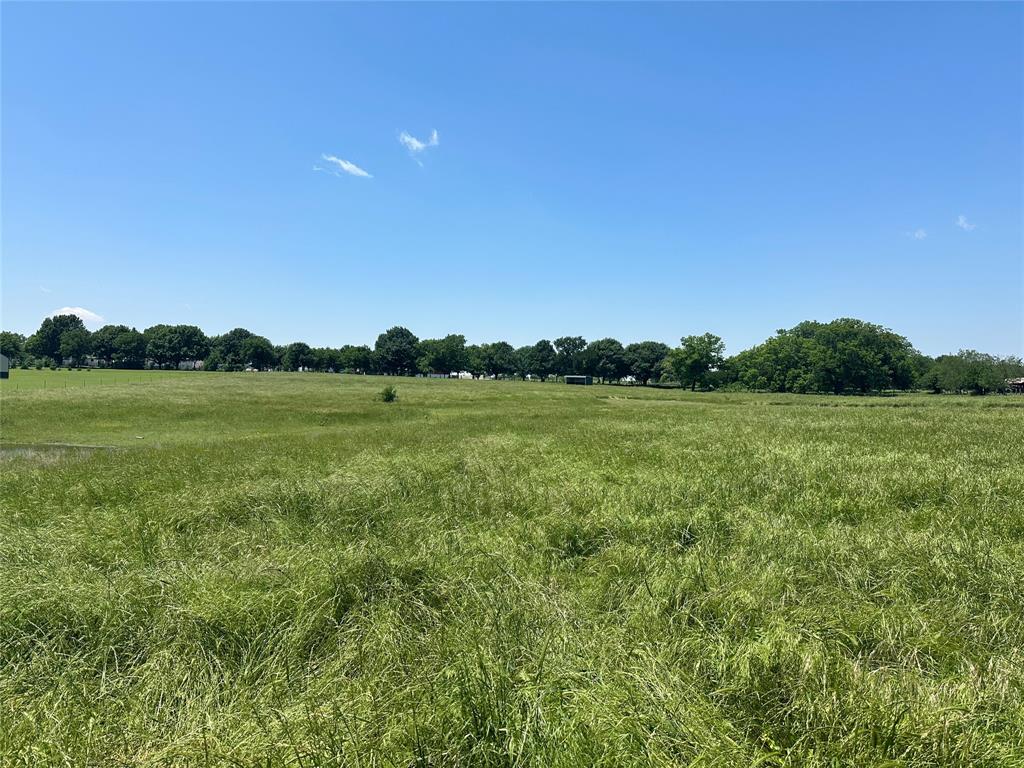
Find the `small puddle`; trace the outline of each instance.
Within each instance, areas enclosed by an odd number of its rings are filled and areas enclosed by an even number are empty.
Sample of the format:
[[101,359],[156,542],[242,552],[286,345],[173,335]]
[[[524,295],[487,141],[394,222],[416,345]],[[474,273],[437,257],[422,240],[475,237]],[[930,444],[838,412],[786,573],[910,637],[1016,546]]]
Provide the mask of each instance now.
[[65,460],[81,460],[98,451],[113,451],[114,447],[108,446],[85,445],[58,443],[0,443],[0,463],[15,460],[21,460],[43,465],[50,465]]

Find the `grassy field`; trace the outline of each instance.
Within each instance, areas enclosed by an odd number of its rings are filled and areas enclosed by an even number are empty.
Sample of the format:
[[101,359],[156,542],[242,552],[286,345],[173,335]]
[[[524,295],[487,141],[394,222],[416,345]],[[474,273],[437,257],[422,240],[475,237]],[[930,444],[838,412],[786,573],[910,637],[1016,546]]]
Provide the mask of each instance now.
[[10,393],[40,389],[71,389],[75,390],[99,386],[135,384],[149,384],[157,381],[174,380],[184,375],[192,375],[193,372],[171,371],[147,371],[107,369],[57,369],[56,370],[16,369],[11,372],[9,379],[0,379],[0,393]]
[[1023,766],[1024,753],[1024,398],[830,398],[686,393],[675,390],[460,381],[398,380],[398,403],[375,401],[385,378],[317,375],[188,374],[91,387],[0,389],[0,502],[0,766],[149,766]]

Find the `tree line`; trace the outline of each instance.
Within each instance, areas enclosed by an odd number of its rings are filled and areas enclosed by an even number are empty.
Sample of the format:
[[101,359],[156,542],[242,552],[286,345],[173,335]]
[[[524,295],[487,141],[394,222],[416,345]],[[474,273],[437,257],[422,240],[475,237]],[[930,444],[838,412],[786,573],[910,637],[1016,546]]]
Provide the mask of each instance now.
[[781,330],[761,344],[726,358],[722,338],[710,333],[683,337],[676,348],[653,340],[624,345],[611,337],[588,342],[581,336],[564,336],[517,348],[505,341],[469,345],[462,334],[422,340],[406,328],[397,325],[380,334],[374,346],[313,347],[301,341],[278,347],[265,338],[241,327],[210,337],[195,325],[155,325],[142,331],[123,325],[107,325],[90,333],[78,316],[61,315],[45,319],[32,336],[0,332],[0,350],[17,366],[95,365],[112,368],[170,368],[191,367],[221,371],[268,370],[373,373],[404,376],[466,372],[478,377],[547,379],[584,374],[606,383],[627,381],[642,385],[670,383],[690,388],[803,393],[858,393],[918,389],[936,392],[966,392],[979,394],[1006,391],[1012,378],[1024,376],[1024,363],[1017,357],[1000,358],[970,350],[932,358],[918,352],[905,337],[879,325],[843,317],[828,323],[809,321]]

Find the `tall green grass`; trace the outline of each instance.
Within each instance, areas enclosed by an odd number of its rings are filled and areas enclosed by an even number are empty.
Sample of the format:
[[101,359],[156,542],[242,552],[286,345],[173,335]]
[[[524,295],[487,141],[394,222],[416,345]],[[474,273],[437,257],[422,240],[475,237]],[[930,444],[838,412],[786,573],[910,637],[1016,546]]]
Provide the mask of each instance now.
[[0,765],[475,766],[883,766],[1024,766],[1024,471],[1019,460],[1024,400],[910,397],[884,399],[729,395],[516,383],[400,380],[398,402],[379,402],[380,377],[189,374],[143,387],[126,384],[79,391],[2,392],[1,442],[106,445],[117,450],[10,456],[0,463]]

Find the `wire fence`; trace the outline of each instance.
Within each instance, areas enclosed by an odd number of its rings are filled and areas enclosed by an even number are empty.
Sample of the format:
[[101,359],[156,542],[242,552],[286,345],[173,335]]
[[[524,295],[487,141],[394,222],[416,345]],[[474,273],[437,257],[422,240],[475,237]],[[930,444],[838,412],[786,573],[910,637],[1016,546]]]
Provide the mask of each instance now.
[[12,371],[10,378],[0,380],[0,392],[36,391],[51,390],[76,390],[121,385],[141,385],[178,380],[180,377],[173,374],[167,375],[141,373],[135,374],[109,376],[75,373],[59,375],[32,375],[26,378],[18,376]]

